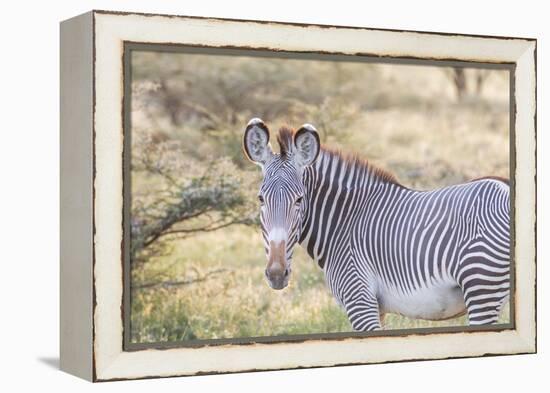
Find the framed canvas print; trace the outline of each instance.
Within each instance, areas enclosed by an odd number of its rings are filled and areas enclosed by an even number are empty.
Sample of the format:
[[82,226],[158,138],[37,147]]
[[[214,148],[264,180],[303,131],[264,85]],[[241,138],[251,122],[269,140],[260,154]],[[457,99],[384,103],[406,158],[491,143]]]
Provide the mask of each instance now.
[[536,158],[536,40],[529,39],[160,15],[93,11],[61,23],[61,369],[89,380],[100,381],[496,355],[536,352]]

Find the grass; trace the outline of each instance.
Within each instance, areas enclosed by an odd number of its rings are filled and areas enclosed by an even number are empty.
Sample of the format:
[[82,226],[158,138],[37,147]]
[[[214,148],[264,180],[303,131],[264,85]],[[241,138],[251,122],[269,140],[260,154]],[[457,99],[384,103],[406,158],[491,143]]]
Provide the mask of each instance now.
[[[238,337],[263,336],[351,331],[349,322],[326,288],[322,270],[313,263],[301,249],[297,249],[293,264],[293,275],[289,286],[281,291],[274,291],[268,287],[264,277],[265,257],[259,233],[251,228],[232,229],[206,234],[179,243],[170,257],[163,258],[153,265],[156,270],[182,281],[199,279],[210,272],[219,272],[209,276],[205,281],[169,288],[135,291],[132,306],[132,338],[134,342],[171,341],[190,339],[208,339]],[[149,276],[155,273],[143,272]]]
[[[150,264],[151,270],[142,272],[147,277],[168,277],[172,280],[185,281],[197,280],[211,272],[215,272],[204,280],[186,285],[137,290],[133,292],[131,319],[133,342],[149,342],[287,335],[340,332],[353,331],[343,310],[339,307],[326,287],[322,270],[298,246],[295,252],[292,276],[289,286],[280,292],[270,289],[264,279],[265,257],[259,233],[251,228],[232,229],[206,234],[178,243],[172,254]],[[430,327],[467,325],[466,316],[439,322],[410,319],[399,315],[387,314],[384,320],[384,329],[402,329]],[[509,308],[505,308],[500,319],[501,324],[509,320]]]

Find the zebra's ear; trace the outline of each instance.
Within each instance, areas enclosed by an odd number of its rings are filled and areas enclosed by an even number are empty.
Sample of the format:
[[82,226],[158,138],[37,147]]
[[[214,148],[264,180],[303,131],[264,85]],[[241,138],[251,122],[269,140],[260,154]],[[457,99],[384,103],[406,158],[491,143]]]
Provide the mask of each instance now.
[[320,150],[320,139],[317,130],[310,124],[305,124],[295,133],[294,142],[296,149],[295,159],[300,167],[304,167],[313,163],[316,159]]
[[253,118],[248,123],[244,134],[243,145],[245,154],[249,160],[263,167],[268,160],[273,154],[272,150],[269,144],[269,139],[270,137],[268,128],[262,120],[258,118]]

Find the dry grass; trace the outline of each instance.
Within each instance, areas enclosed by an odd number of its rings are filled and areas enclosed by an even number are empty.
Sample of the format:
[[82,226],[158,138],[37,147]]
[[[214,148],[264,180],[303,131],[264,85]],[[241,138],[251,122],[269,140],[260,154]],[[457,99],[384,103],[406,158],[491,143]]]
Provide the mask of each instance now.
[[[169,272],[170,278],[182,281],[195,280],[211,272],[219,272],[208,277],[205,281],[166,289],[142,290],[137,294],[140,304],[148,304],[142,309],[134,311],[140,314],[134,321],[134,341],[171,341],[194,338],[200,339],[213,338],[244,337],[349,331],[350,326],[345,315],[336,304],[326,288],[322,272],[307,256],[303,250],[297,250],[294,263],[291,283],[285,290],[276,292],[268,287],[263,274],[265,257],[258,231],[249,228],[223,230],[213,234],[207,234],[178,244],[172,255],[153,264],[156,271]],[[148,276],[154,275],[153,271],[143,273]]]

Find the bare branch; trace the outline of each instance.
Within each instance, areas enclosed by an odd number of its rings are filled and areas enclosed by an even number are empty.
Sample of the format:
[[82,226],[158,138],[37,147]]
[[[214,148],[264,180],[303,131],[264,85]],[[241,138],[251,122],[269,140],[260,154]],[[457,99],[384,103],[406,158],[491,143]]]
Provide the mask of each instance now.
[[147,283],[136,285],[132,285],[131,289],[133,290],[159,288],[157,287],[168,288],[185,286],[205,281],[213,276],[214,276],[223,272],[229,271],[229,269],[223,268],[210,271],[203,275],[193,279],[189,279],[176,281],[164,281]]

